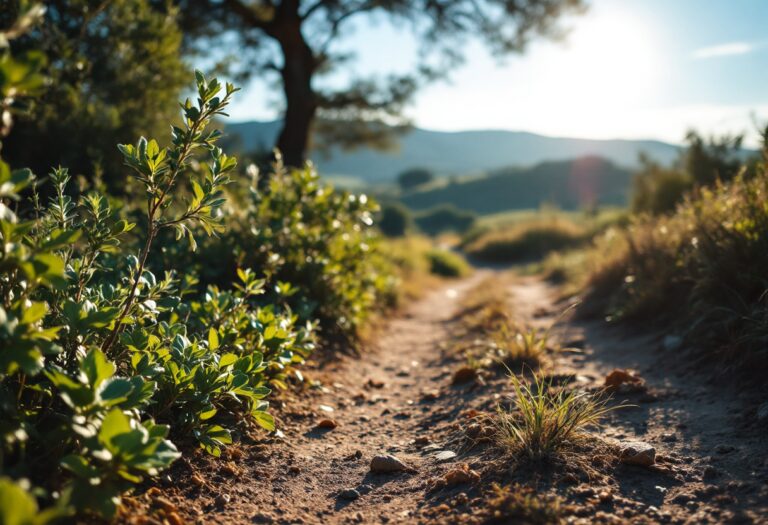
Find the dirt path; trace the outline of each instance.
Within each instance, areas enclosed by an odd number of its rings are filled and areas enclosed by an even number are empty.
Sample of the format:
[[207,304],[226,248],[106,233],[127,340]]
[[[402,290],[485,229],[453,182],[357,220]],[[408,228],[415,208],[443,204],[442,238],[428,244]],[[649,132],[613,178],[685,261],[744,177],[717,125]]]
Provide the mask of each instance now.
[[[439,348],[448,338],[448,326],[457,306],[457,299],[484,275],[480,272],[469,278],[436,290],[407,310],[402,316],[392,319],[381,332],[374,347],[357,358],[344,358],[308,375],[323,386],[308,391],[298,398],[285,400],[285,408],[281,413],[282,437],[250,446],[245,445],[226,453],[230,462],[210,461],[201,454],[176,469],[167,485],[168,495],[191,521],[210,523],[385,523],[412,522],[424,504],[423,494],[427,481],[439,467],[437,460],[426,456],[412,443],[420,436],[436,437],[450,424],[451,417],[435,399],[450,382],[452,370],[444,365]],[[370,459],[377,454],[393,454],[415,469],[416,473],[369,475]],[[356,500],[341,498],[339,492],[347,489],[355,490],[361,496]],[[325,418],[338,425],[333,429],[317,427]],[[190,484],[186,481],[193,476],[204,479],[203,483]]]
[[[554,331],[561,342],[574,344],[583,350],[578,353],[564,354],[557,359],[556,370],[558,374],[573,374],[582,386],[592,389],[603,385],[605,376],[615,369],[631,369],[645,381],[644,388],[615,394],[616,400],[625,400],[632,406],[613,413],[601,434],[620,442],[642,441],[653,445],[664,464],[670,467],[672,475],[664,476],[635,468],[618,472],[616,488],[624,510],[643,508],[652,521],[681,521],[689,523],[768,523],[768,446],[765,429],[761,431],[755,423],[754,392],[740,391],[737,385],[723,385],[723,381],[711,381],[685,357],[681,359],[673,352],[684,352],[676,338],[656,333],[633,335],[619,328],[608,328],[605,323],[570,321]],[[512,284],[511,295],[512,307],[533,322],[545,326],[552,324],[564,307],[554,307],[557,289],[537,278],[523,278]],[[689,348],[684,355],[694,354]]]
[[[387,324],[374,347],[357,358],[345,358],[309,374],[318,386],[285,401],[281,414],[282,436],[241,445],[226,452],[225,461],[211,460],[202,454],[178,464],[161,488],[191,523],[411,523],[441,521],[454,524],[458,518],[470,522],[483,501],[478,490],[465,487],[433,492],[434,483],[461,460],[480,470],[484,459],[476,453],[436,456],[456,432],[456,423],[466,409],[491,410],[508,389],[502,376],[484,386],[451,387],[452,374],[461,364],[444,351],[449,345],[459,297],[493,272],[486,270],[435,291]],[[597,486],[563,487],[569,501],[579,501],[577,514],[584,523],[635,521],[693,523],[731,521],[758,522],[766,519],[768,467],[766,444],[754,430],[745,431],[743,402],[729,392],[702,384],[700,377],[666,369],[655,338],[619,337],[596,325],[574,323],[556,330],[556,338],[583,347],[583,352],[557,356],[554,373],[571,375],[586,388],[601,386],[606,373],[616,367],[637,369],[649,388],[628,394],[628,401],[638,406],[615,413],[603,434],[620,441],[639,439],[657,446],[665,471],[648,471],[633,467],[619,468],[614,477]],[[514,317],[543,326],[551,324],[560,312],[553,289],[535,278],[517,279],[509,290]],[[368,472],[372,456],[393,453],[416,471],[382,475]],[[597,492],[610,490],[609,500],[595,502]],[[323,419],[333,420],[335,428],[317,428]]]

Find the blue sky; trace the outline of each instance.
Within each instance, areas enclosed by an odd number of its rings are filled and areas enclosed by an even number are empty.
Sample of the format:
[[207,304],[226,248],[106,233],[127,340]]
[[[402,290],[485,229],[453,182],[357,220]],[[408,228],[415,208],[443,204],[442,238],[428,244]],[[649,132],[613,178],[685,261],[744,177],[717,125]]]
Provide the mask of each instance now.
[[[705,133],[747,132],[751,143],[755,144],[754,118],[761,122],[768,120],[768,0],[591,0],[588,14],[566,21],[573,30],[564,43],[536,41],[523,56],[512,56],[499,63],[478,44],[468,45],[465,65],[452,74],[450,82],[437,83],[421,91],[406,113],[419,127],[440,130],[491,129],[525,130],[549,135],[594,138],[656,138],[678,143],[691,126]],[[356,23],[340,48],[357,52],[354,71],[362,74],[403,70],[412,65],[416,44],[408,33],[398,30],[382,19]],[[260,81],[250,83],[232,110],[233,120],[276,119],[280,97]],[[325,81],[343,82],[343,74]]]

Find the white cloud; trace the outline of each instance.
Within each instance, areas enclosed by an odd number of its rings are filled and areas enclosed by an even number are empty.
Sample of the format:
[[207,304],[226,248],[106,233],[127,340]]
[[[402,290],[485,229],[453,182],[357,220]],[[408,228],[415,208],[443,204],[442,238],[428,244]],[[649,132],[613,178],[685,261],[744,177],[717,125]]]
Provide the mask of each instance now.
[[756,46],[747,42],[731,42],[709,47],[701,48],[693,52],[693,57],[697,59],[704,59],[728,56],[743,55],[754,51]]

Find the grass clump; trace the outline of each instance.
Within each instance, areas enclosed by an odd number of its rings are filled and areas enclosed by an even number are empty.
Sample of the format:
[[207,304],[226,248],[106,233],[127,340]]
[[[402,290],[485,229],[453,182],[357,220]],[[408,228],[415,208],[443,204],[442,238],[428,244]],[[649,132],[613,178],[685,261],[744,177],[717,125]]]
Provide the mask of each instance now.
[[[764,146],[762,161],[736,166],[726,142],[708,146],[699,140],[694,140],[675,168],[689,175],[692,182],[687,194],[668,202],[664,192],[651,192],[657,206],[638,206],[629,224],[610,228],[594,238],[587,248],[549,255],[541,266],[550,278],[563,284],[564,293],[584,295],[584,301],[579,308],[580,314],[603,317],[609,320],[650,323],[665,330],[676,330],[703,350],[695,357],[724,364],[718,369],[729,372],[750,371],[760,378],[768,368],[768,352],[764,343],[768,335],[768,283],[762,270],[768,263],[768,207],[764,204],[768,190],[768,146]],[[649,182],[661,168],[653,167],[638,180]],[[650,198],[646,193],[638,192],[636,199]]]
[[583,437],[587,429],[599,427],[601,419],[615,408],[607,406],[607,397],[578,391],[553,388],[551,382],[539,376],[535,376],[532,383],[524,384],[516,376],[510,375],[514,393],[512,411],[499,407],[497,411],[497,441],[503,448],[518,456],[522,456],[535,461],[550,459]]
[[432,249],[426,253],[426,257],[429,262],[430,273],[439,276],[453,278],[468,275],[471,271],[469,264],[464,259],[461,255],[452,252],[444,249]]
[[549,329],[543,330],[534,327],[528,328],[517,328],[507,324],[503,324],[490,335],[493,343],[495,356],[507,367],[515,367],[519,366],[538,367],[544,359],[548,348],[549,336]]

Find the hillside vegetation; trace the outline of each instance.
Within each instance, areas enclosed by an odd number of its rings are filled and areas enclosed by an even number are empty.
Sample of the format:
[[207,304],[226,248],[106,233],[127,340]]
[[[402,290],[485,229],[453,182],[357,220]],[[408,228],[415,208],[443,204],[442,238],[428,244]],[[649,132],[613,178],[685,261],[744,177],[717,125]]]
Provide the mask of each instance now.
[[[583,314],[605,316],[612,320],[652,321],[655,326],[665,326],[683,338],[669,347],[678,347],[683,341],[694,342],[707,351],[701,355],[713,358],[728,370],[736,368],[755,374],[768,369],[768,357],[764,343],[768,330],[768,308],[765,301],[768,284],[761,269],[768,263],[768,215],[765,203],[768,192],[768,157],[765,150],[761,161],[739,170],[731,171],[725,183],[715,172],[706,181],[683,168],[682,174],[689,178],[691,190],[682,196],[682,202],[665,214],[637,213],[626,227],[612,227],[595,237],[587,248],[554,254],[545,261],[544,267],[552,279],[565,282],[567,293],[584,294],[585,300],[580,308]],[[668,195],[660,191],[655,198],[667,201]],[[641,173],[638,177],[648,177],[658,172],[653,171]],[[716,155],[718,150],[709,149],[710,155]]]
[[402,202],[412,209],[419,210],[442,204],[448,204],[480,214],[491,214],[510,210],[535,209],[546,203],[565,210],[574,210],[595,205],[606,205],[623,206],[627,203],[632,181],[632,172],[605,159],[597,157],[585,157],[571,161],[545,162],[528,169],[509,168],[492,172],[486,176],[464,181],[451,182],[441,187],[428,189],[407,194],[402,197]]

